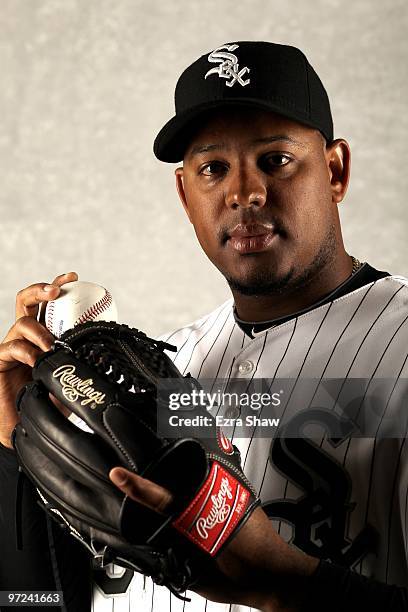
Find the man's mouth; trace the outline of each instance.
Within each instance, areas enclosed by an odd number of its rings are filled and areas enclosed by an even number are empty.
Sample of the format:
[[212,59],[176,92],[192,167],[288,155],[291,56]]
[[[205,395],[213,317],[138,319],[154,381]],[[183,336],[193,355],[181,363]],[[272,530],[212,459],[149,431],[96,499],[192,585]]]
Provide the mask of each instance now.
[[279,233],[276,226],[271,223],[260,224],[258,223],[253,223],[251,224],[238,224],[228,232],[227,244],[237,252],[243,254],[265,251],[269,248],[274,240],[278,237]]

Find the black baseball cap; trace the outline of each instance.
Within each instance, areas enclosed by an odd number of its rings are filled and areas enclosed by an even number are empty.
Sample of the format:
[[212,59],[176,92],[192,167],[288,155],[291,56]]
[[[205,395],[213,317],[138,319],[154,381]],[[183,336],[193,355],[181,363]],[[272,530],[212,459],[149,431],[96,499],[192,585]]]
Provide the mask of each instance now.
[[159,160],[167,162],[178,162],[182,160],[192,135],[197,128],[200,116],[211,110],[232,105],[246,106],[274,112],[319,130],[328,141],[333,140],[333,125],[329,101],[326,91],[321,81],[303,53],[295,47],[267,42],[246,41],[225,44],[199,58],[184,71],[177,82],[175,93],[175,116],[167,122],[157,135],[154,144],[154,153]]

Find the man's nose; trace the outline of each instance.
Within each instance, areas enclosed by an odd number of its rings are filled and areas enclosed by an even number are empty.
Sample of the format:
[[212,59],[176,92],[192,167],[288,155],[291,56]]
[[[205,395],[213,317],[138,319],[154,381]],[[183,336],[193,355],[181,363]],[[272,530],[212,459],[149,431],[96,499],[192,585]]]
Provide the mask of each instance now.
[[235,172],[231,172],[229,178],[225,195],[225,202],[227,206],[235,209],[240,208],[262,207],[266,204],[267,193],[266,186],[257,172],[246,170],[238,170]]

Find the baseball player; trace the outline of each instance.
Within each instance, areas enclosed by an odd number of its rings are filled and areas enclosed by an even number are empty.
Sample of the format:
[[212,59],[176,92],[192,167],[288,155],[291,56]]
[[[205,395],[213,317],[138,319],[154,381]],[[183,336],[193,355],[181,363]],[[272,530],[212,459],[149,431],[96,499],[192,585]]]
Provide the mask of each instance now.
[[[228,282],[233,297],[210,314],[162,337],[179,347],[173,359],[181,371],[203,379],[292,380],[285,427],[291,435],[273,438],[257,437],[255,428],[249,437],[233,440],[241,451],[244,470],[261,495],[264,512],[269,519],[257,544],[257,555],[248,556],[240,549],[237,575],[251,574],[261,558],[265,563],[266,596],[261,599],[248,588],[248,597],[235,599],[220,588],[208,596],[223,601],[236,601],[267,610],[300,610],[304,601],[317,610],[408,610],[407,532],[408,488],[406,430],[391,427],[403,402],[407,372],[407,279],[376,270],[345,252],[337,208],[346,194],[350,169],[350,150],[345,140],[334,139],[330,106],[323,85],[303,54],[293,47],[257,42],[238,42],[222,46],[194,62],[181,76],[176,87],[176,114],[162,129],[155,141],[155,155],[164,162],[184,162],[175,172],[179,196],[204,251]],[[35,508],[34,497],[27,484],[22,532],[29,544],[17,553],[11,540],[6,542],[7,563],[14,564],[13,573],[0,566],[5,586],[18,584],[18,563],[25,580],[31,570],[34,577],[26,588],[53,584],[65,590],[68,609],[117,612],[121,610],[239,610],[239,605],[215,604],[193,593],[191,603],[181,602],[139,575],[113,567],[94,576],[94,591],[91,599],[88,564],[75,544],[68,544]],[[50,285],[36,284],[18,293],[16,321],[0,348],[0,367],[2,500],[16,481],[16,467],[9,437],[17,418],[14,407],[17,390],[28,378],[36,357],[51,346],[53,338],[35,318],[39,302],[55,298],[62,283],[77,279],[73,274],[60,276]],[[305,409],[320,396],[328,379],[342,380],[334,404],[342,406],[343,381],[364,381],[364,395],[346,411],[314,414],[320,425],[320,439],[300,436],[310,417]],[[124,470],[114,469],[112,479],[123,490],[146,505],[163,507],[169,493]],[[373,396],[381,410],[370,436],[352,435],[362,409]],[[3,521],[12,521],[11,504],[4,504]],[[42,568],[35,567],[43,550],[47,556]],[[316,383],[307,396],[303,381]],[[285,577],[277,589],[276,576]],[[36,525],[35,538],[28,524]],[[293,594],[295,584],[301,594]]]

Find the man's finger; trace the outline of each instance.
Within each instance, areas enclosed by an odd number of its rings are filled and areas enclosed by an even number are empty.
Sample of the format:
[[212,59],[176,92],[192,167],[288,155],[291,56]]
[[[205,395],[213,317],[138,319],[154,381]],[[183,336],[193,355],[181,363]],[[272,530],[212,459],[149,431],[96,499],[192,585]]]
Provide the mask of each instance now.
[[[78,274],[75,272],[69,272],[56,276],[52,282],[52,286],[60,288],[66,283],[73,282],[78,280]],[[37,314],[37,319],[45,326],[45,313],[48,299],[43,301],[40,305]],[[59,292],[57,296],[58,298]]]
[[16,320],[26,316],[36,318],[39,306],[42,302],[55,299],[59,294],[60,290],[58,286],[50,285],[46,283],[36,283],[18,292],[16,299]]
[[69,272],[56,277],[51,284],[45,283],[35,283],[18,292],[16,299],[16,320],[24,316],[37,317],[40,304],[57,298],[60,292],[60,288],[63,284],[78,280],[78,275],[74,272]]
[[[55,339],[51,332],[31,317],[20,317],[8,332],[3,342],[6,343],[15,340],[20,340],[22,339],[27,340],[44,351],[50,350],[55,340]],[[2,345],[0,345],[0,352],[2,348]]]
[[23,364],[33,367],[38,357],[42,354],[41,350],[27,341],[22,339],[16,339],[1,345],[0,356],[0,372],[5,372],[8,370],[13,369],[16,365]]
[[59,286],[59,287],[66,283],[76,281],[78,280],[78,274],[75,272],[69,272],[67,273],[61,274],[54,278],[53,282],[50,284],[54,285]]
[[144,505],[157,512],[165,514],[172,501],[173,497],[168,490],[153,482],[123,468],[116,467],[112,469],[109,474],[111,481],[123,492],[133,500]]

